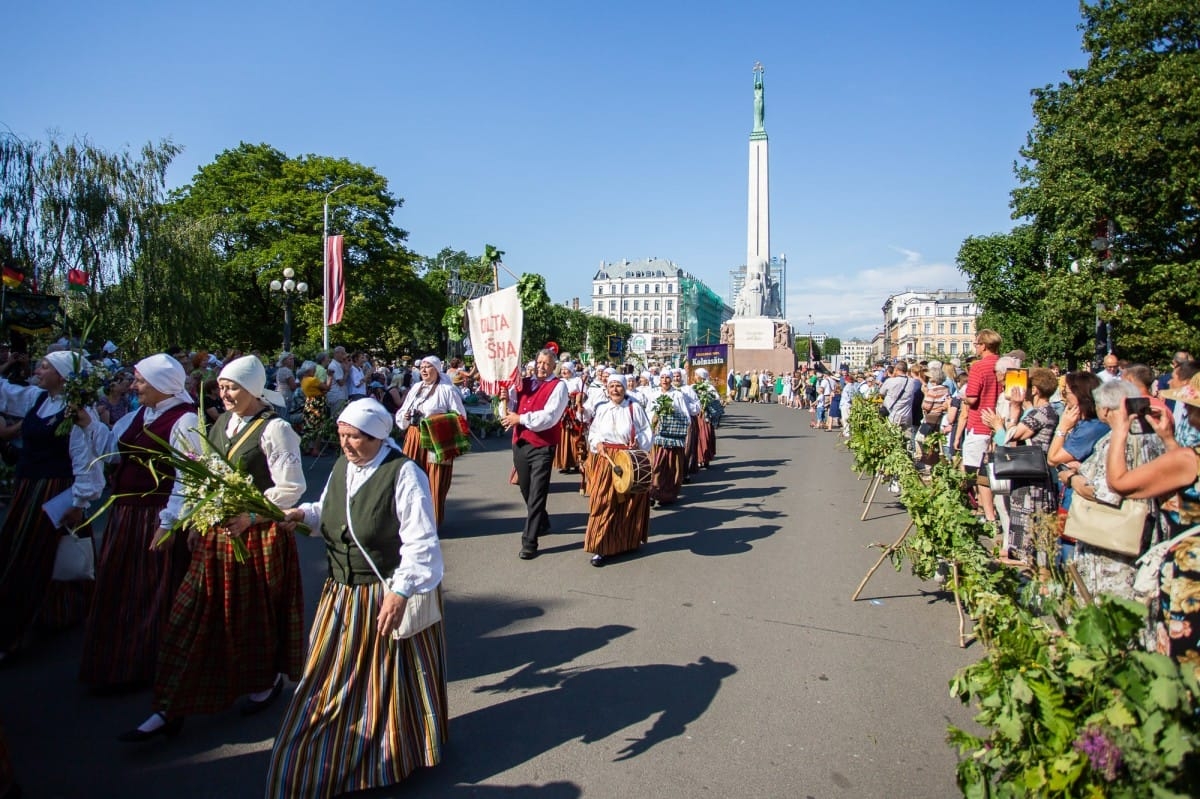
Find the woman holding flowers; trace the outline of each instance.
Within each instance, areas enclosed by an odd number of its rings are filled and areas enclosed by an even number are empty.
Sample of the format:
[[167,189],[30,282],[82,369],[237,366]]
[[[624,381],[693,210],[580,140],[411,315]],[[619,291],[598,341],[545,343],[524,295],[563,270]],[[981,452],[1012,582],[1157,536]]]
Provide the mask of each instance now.
[[341,452],[319,501],[288,510],[283,518],[319,529],[327,547],[330,574],[323,587],[312,627],[308,660],[275,742],[268,772],[266,795],[269,799],[318,799],[393,784],[404,780],[415,767],[439,764],[448,722],[445,647],[442,623],[437,621],[405,638],[395,638],[409,602],[419,593],[435,601],[444,570],[428,478],[391,440],[392,417],[378,401],[368,398],[349,403],[337,419]]
[[435,356],[429,355],[417,362],[421,381],[410,389],[395,416],[396,426],[405,433],[402,451],[426,472],[434,500],[434,518],[439,527],[445,515],[445,504],[452,478],[453,459],[437,460],[434,452],[421,445],[421,420],[439,414],[454,413],[464,418],[466,413],[461,394],[442,371],[442,361]]
[[[63,625],[81,620],[86,613],[87,590],[82,583],[51,583],[58,543],[67,530],[80,527],[90,504],[100,496],[104,487],[103,466],[95,460],[100,451],[92,437],[104,428],[90,406],[72,407],[67,391],[69,380],[83,374],[86,363],[78,353],[59,351],[47,354],[34,368],[34,386],[22,387],[0,380],[0,413],[23,417],[21,455],[15,467],[12,502],[0,533],[0,662],[12,655],[27,635],[40,609],[58,608],[62,617],[53,621]],[[46,502],[69,491],[70,505],[58,528],[42,508]],[[81,429],[75,422],[86,416],[94,430]],[[80,536],[90,536],[90,530],[79,531]]]
[[672,374],[670,370],[664,369],[660,376],[660,389],[651,402],[649,417],[655,432],[651,454],[652,462],[652,484],[650,490],[650,503],[671,504],[677,500],[684,475],[684,449],[690,416],[686,401],[682,393],[672,386]]
[[132,389],[139,399],[139,410],[121,418],[102,440],[101,452],[115,454],[116,469],[113,478],[113,506],[98,557],[96,587],[84,638],[80,680],[98,690],[146,685],[153,679],[162,631],[166,628],[174,597],[188,569],[190,557],[185,536],[170,536],[170,530],[182,513],[183,495],[176,486],[176,473],[165,457],[168,445],[192,452],[200,452],[197,409],[186,389],[187,375],[178,360],[163,353],[138,361],[133,373]]
[[[178,732],[187,714],[220,712],[250,691],[241,713],[252,714],[267,708],[281,693],[284,675],[298,679],[304,657],[302,585],[296,547],[292,534],[253,513],[238,512],[189,535],[192,557],[187,574],[174,600],[158,658],[154,684],[154,712],[141,726],[120,735],[120,741],[137,742]],[[227,363],[217,379],[226,410],[207,431],[208,445],[250,479],[266,499],[278,507],[292,507],[306,490],[298,437],[289,424],[277,417],[271,407],[282,399],[266,388],[265,368],[255,356],[244,356]],[[209,501],[203,509],[220,508],[222,503]],[[184,509],[188,519],[197,511]]]

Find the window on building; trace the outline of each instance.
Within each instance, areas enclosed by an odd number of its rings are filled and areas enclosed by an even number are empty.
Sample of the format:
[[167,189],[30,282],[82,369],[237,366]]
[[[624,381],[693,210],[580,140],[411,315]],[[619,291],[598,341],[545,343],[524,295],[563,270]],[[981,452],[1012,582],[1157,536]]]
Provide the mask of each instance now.
[[595,303],[595,313],[600,314],[603,309],[603,302],[598,300]]
[[932,354],[932,343],[927,341],[924,345],[923,351],[926,356]]
[[937,346],[937,353],[942,355],[945,351],[945,342],[938,341]]
[[653,329],[656,333],[660,330],[661,326],[661,318],[656,316],[653,320]]
[[956,322],[951,322],[949,332],[952,335],[956,335],[958,326]]
[[937,315],[942,316],[940,315],[945,315],[946,308],[943,306],[938,306],[937,311]]
[[666,301],[666,305],[665,307],[667,311],[672,311],[673,309],[673,300],[671,299],[667,299]]
[[609,300],[609,311],[614,313],[617,309],[617,300]]
[[660,305],[661,301],[656,299],[655,301],[654,299],[654,310],[656,311],[660,310]]
[[648,294],[650,293],[650,286],[649,284],[645,284],[643,288],[643,293]]
[[970,330],[970,323],[965,321],[964,321],[962,325],[962,333],[965,335],[969,335],[971,331]]
[[[950,342],[949,347],[949,353],[952,355],[956,354],[957,350],[957,342]],[[965,346],[964,349],[965,351]]]
[[629,308],[629,301],[627,300],[623,300],[622,303],[622,310],[626,312]]
[[634,294],[638,294],[639,292],[639,288],[638,284],[634,284],[633,288],[633,292]]
[[661,284],[655,284],[654,289],[654,293],[659,294],[657,293],[661,293]]
[[937,332],[940,336],[945,333],[945,322],[938,322],[937,327]]
[[674,284],[670,283],[667,284],[666,292],[669,293],[674,293],[675,289],[674,288]]
[[640,301],[635,299],[633,302],[633,310],[635,311],[640,310]]
[[603,285],[599,285],[597,288],[597,295],[603,295],[604,291],[604,289]]
[[931,334],[932,330],[932,326],[930,322],[925,322],[923,331],[926,335]]

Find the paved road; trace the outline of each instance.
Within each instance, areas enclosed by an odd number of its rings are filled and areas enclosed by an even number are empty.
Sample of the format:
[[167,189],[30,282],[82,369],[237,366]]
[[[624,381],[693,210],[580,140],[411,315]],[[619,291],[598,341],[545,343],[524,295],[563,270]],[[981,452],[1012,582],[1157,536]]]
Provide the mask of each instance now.
[[[900,508],[877,503],[870,520],[858,522],[865,482],[856,482],[837,434],[808,430],[808,413],[773,406],[734,404],[720,432],[718,459],[686,488],[681,505],[653,511],[650,543],[637,554],[594,569],[580,548],[587,509],[574,477],[556,475],[550,500],[554,529],[534,562],[517,559],[522,512],[518,489],[506,484],[512,457],[498,439],[458,462],[444,529],[452,742],[442,765],[416,774],[404,785],[365,796],[511,799],[764,797],[955,797],[954,755],[944,742],[946,724],[966,724],[971,713],[949,697],[947,683],[956,669],[979,656],[979,649],[958,649],[955,608],[935,587],[884,567],[855,604],[848,597],[877,555],[867,544],[894,539],[907,521]],[[149,696],[90,697],[74,679],[82,635],[73,632],[41,640],[34,654],[0,673],[0,711],[28,797],[258,797],[283,706],[246,720],[233,712],[190,720],[181,737],[135,749],[115,743],[114,735],[145,717]],[[324,570],[322,547],[307,539],[300,544],[310,618]],[[315,463],[313,483],[321,483],[330,459]]]

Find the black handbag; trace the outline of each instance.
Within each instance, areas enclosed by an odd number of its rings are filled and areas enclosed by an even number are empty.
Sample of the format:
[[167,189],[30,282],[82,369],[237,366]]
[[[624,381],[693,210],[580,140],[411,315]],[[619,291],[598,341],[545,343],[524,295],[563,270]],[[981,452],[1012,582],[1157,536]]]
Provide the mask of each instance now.
[[994,451],[992,473],[999,478],[1026,480],[1046,479],[1048,475],[1048,465],[1046,455],[1038,446],[997,446]]

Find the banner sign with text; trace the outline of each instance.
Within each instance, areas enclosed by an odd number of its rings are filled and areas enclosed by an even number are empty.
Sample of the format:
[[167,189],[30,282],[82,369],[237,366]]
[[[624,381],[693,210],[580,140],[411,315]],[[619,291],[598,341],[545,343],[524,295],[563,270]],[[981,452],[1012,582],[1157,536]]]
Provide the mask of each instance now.
[[521,364],[520,356],[523,326],[523,314],[516,287],[513,286],[467,302],[468,329],[482,390],[489,395],[501,394],[519,379]]
[[688,359],[692,373],[689,382],[695,383],[694,373],[696,368],[703,368],[708,371],[710,380],[723,397],[727,391],[728,344],[717,344],[715,345],[705,345],[687,346]]

